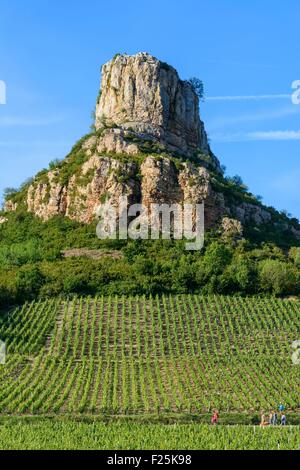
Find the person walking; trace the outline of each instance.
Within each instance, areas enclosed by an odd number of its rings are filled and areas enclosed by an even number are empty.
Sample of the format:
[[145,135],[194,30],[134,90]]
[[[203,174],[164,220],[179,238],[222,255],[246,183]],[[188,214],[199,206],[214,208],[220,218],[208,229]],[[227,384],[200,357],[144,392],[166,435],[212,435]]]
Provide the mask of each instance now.
[[260,427],[263,427],[267,425],[269,423],[266,421],[266,417],[263,410],[261,413],[261,418]]
[[284,412],[285,408],[285,407],[281,402],[279,405],[279,412],[282,413]]
[[273,423],[273,414],[272,410],[269,414],[269,425],[272,425]]
[[277,425],[277,414],[275,410],[273,413],[272,419],[272,423],[270,424],[274,425]]
[[286,425],[286,421],[287,422],[285,413],[284,412],[281,416],[281,425],[284,426]]
[[211,419],[212,426],[213,425],[217,425],[218,423],[219,418],[219,414],[217,410],[215,410]]

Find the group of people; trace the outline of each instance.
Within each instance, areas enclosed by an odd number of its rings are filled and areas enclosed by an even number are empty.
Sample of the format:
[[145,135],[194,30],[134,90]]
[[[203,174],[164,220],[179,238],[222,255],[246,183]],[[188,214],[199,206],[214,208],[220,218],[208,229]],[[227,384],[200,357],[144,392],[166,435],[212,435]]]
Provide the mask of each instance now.
[[[287,425],[287,420],[285,412],[285,407],[281,402],[278,408],[279,414],[275,411],[270,411],[269,415],[268,416],[262,411],[261,415],[261,419],[260,426],[262,427],[266,426],[273,425],[273,426],[279,424],[283,426]],[[211,424],[213,425],[217,425],[219,420],[219,412],[215,409],[211,418]]]
[[280,425],[284,426],[288,423],[287,422],[284,405],[281,403],[278,408],[279,412],[279,416],[278,418],[278,413],[274,410],[270,412],[268,416],[267,417],[263,411],[261,414],[261,419],[260,426],[263,427],[267,426],[280,424]]

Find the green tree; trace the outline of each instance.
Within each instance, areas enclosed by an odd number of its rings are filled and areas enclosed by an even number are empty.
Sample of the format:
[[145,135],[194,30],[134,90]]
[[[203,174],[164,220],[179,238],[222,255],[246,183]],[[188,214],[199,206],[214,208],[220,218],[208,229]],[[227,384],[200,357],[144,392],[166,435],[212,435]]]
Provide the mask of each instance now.
[[16,188],[8,187],[3,190],[3,197],[5,201],[14,195],[18,192],[18,189]]
[[213,275],[218,275],[222,273],[226,267],[231,261],[232,257],[232,251],[229,247],[223,244],[216,241],[211,243],[207,249],[204,255],[203,260],[203,268],[207,278]]
[[221,281],[223,288],[224,293],[231,293],[240,292],[244,294],[249,294],[254,293],[256,288],[257,282],[257,270],[254,264],[251,260],[247,258],[243,255],[234,256],[234,257],[231,263],[225,270],[222,276]]
[[289,252],[289,257],[298,268],[300,268],[300,247],[292,247]]
[[15,282],[17,293],[18,299],[22,301],[34,297],[38,294],[41,287],[45,279],[45,278],[38,266],[26,265],[21,268],[17,273]]
[[200,100],[204,101],[204,86],[203,82],[199,78],[193,77],[191,77],[188,81],[188,83],[190,83],[195,93],[196,93]]
[[0,307],[2,307],[9,304],[10,298],[9,293],[6,287],[0,284]]
[[265,260],[259,264],[260,287],[262,291],[270,292],[276,295],[284,295],[299,293],[300,277],[299,272],[296,267],[288,263],[276,260]]

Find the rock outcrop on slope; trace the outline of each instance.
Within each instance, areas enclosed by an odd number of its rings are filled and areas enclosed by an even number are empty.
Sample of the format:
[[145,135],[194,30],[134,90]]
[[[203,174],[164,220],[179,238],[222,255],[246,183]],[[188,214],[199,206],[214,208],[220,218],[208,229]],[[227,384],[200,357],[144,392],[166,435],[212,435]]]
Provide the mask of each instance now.
[[[206,228],[219,227],[226,234],[241,236],[245,222],[258,225],[272,223],[272,213],[265,208],[253,197],[226,191],[222,182],[222,172],[219,160],[211,151],[204,125],[199,116],[199,99],[192,85],[180,79],[174,68],[145,53],[140,53],[134,56],[118,55],[102,67],[102,81],[95,114],[95,131],[81,140],[66,158],[48,171],[42,171],[26,189],[22,203],[27,210],[45,221],[56,215],[62,215],[84,223],[91,223],[95,218],[97,209],[108,200],[117,207],[120,196],[127,196],[129,203],[142,203],[148,206],[152,203],[205,203],[205,218]],[[5,210],[10,211],[17,210],[19,203],[12,198],[6,202]],[[300,237],[300,232],[294,229],[295,235]]]
[[[199,115],[199,99],[189,82],[180,80],[177,71],[172,67],[145,53],[140,53],[134,56],[118,55],[103,66],[101,92],[96,108],[96,129],[102,129],[107,122],[115,124],[122,130],[131,130],[139,136],[162,143],[169,149],[184,154],[191,154],[198,150],[206,154],[210,152],[206,133]],[[120,134],[108,131],[105,135],[110,134],[116,137],[115,141],[121,140]]]
[[117,208],[120,197],[127,196],[130,204],[141,203],[148,207],[153,203],[191,203],[206,202],[206,223],[209,228],[217,224],[225,210],[225,202],[222,194],[213,191],[211,184],[209,171],[203,167],[194,165],[189,162],[183,162],[179,169],[169,157],[146,156],[141,163],[137,161],[123,161],[110,156],[101,156],[88,150],[89,158],[80,168],[79,173],[71,176],[66,187],[59,179],[59,170],[50,171],[47,175],[48,181],[40,182],[34,182],[28,189],[26,202],[28,210],[44,220],[48,219],[56,215],[62,214],[72,219],[85,223],[91,223],[95,218],[96,211],[101,203],[109,202]]

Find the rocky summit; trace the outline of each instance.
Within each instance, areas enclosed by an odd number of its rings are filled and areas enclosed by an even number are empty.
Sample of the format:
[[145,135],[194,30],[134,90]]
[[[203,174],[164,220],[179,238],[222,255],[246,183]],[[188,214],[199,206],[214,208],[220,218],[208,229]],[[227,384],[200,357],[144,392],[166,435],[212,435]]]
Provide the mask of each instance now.
[[7,199],[5,207],[6,211],[15,211],[22,208],[45,220],[57,215],[62,215],[81,222],[90,223],[95,219],[97,209],[107,201],[117,207],[120,196],[127,196],[129,203],[142,203],[148,206],[152,203],[205,203],[205,228],[218,228],[225,235],[241,236],[245,224],[259,227],[263,224],[282,224],[282,229],[292,232],[295,237],[300,237],[300,231],[293,225],[278,220],[276,211],[265,207],[248,191],[224,178],[219,160],[210,149],[205,128],[199,113],[199,98],[192,83],[180,79],[176,69],[146,53],[139,53],[133,56],[118,54],[102,67],[102,82],[96,105],[94,130],[78,142],[67,157],[61,162],[52,162],[49,169],[41,171],[32,181],[23,187],[21,192]]
[[[103,136],[104,149],[107,141],[107,150],[119,150],[118,144],[121,142],[125,132],[129,130],[140,137],[165,145],[168,149],[182,154],[191,155],[199,149],[206,154],[210,153],[207,137],[204,127],[199,115],[199,100],[190,82],[180,80],[178,74],[174,68],[145,53],[140,53],[134,56],[119,55],[103,66],[101,92],[96,109],[96,129],[102,129],[108,122],[118,127],[119,133],[114,129],[105,132]],[[123,150],[131,154],[132,148],[124,145]]]

